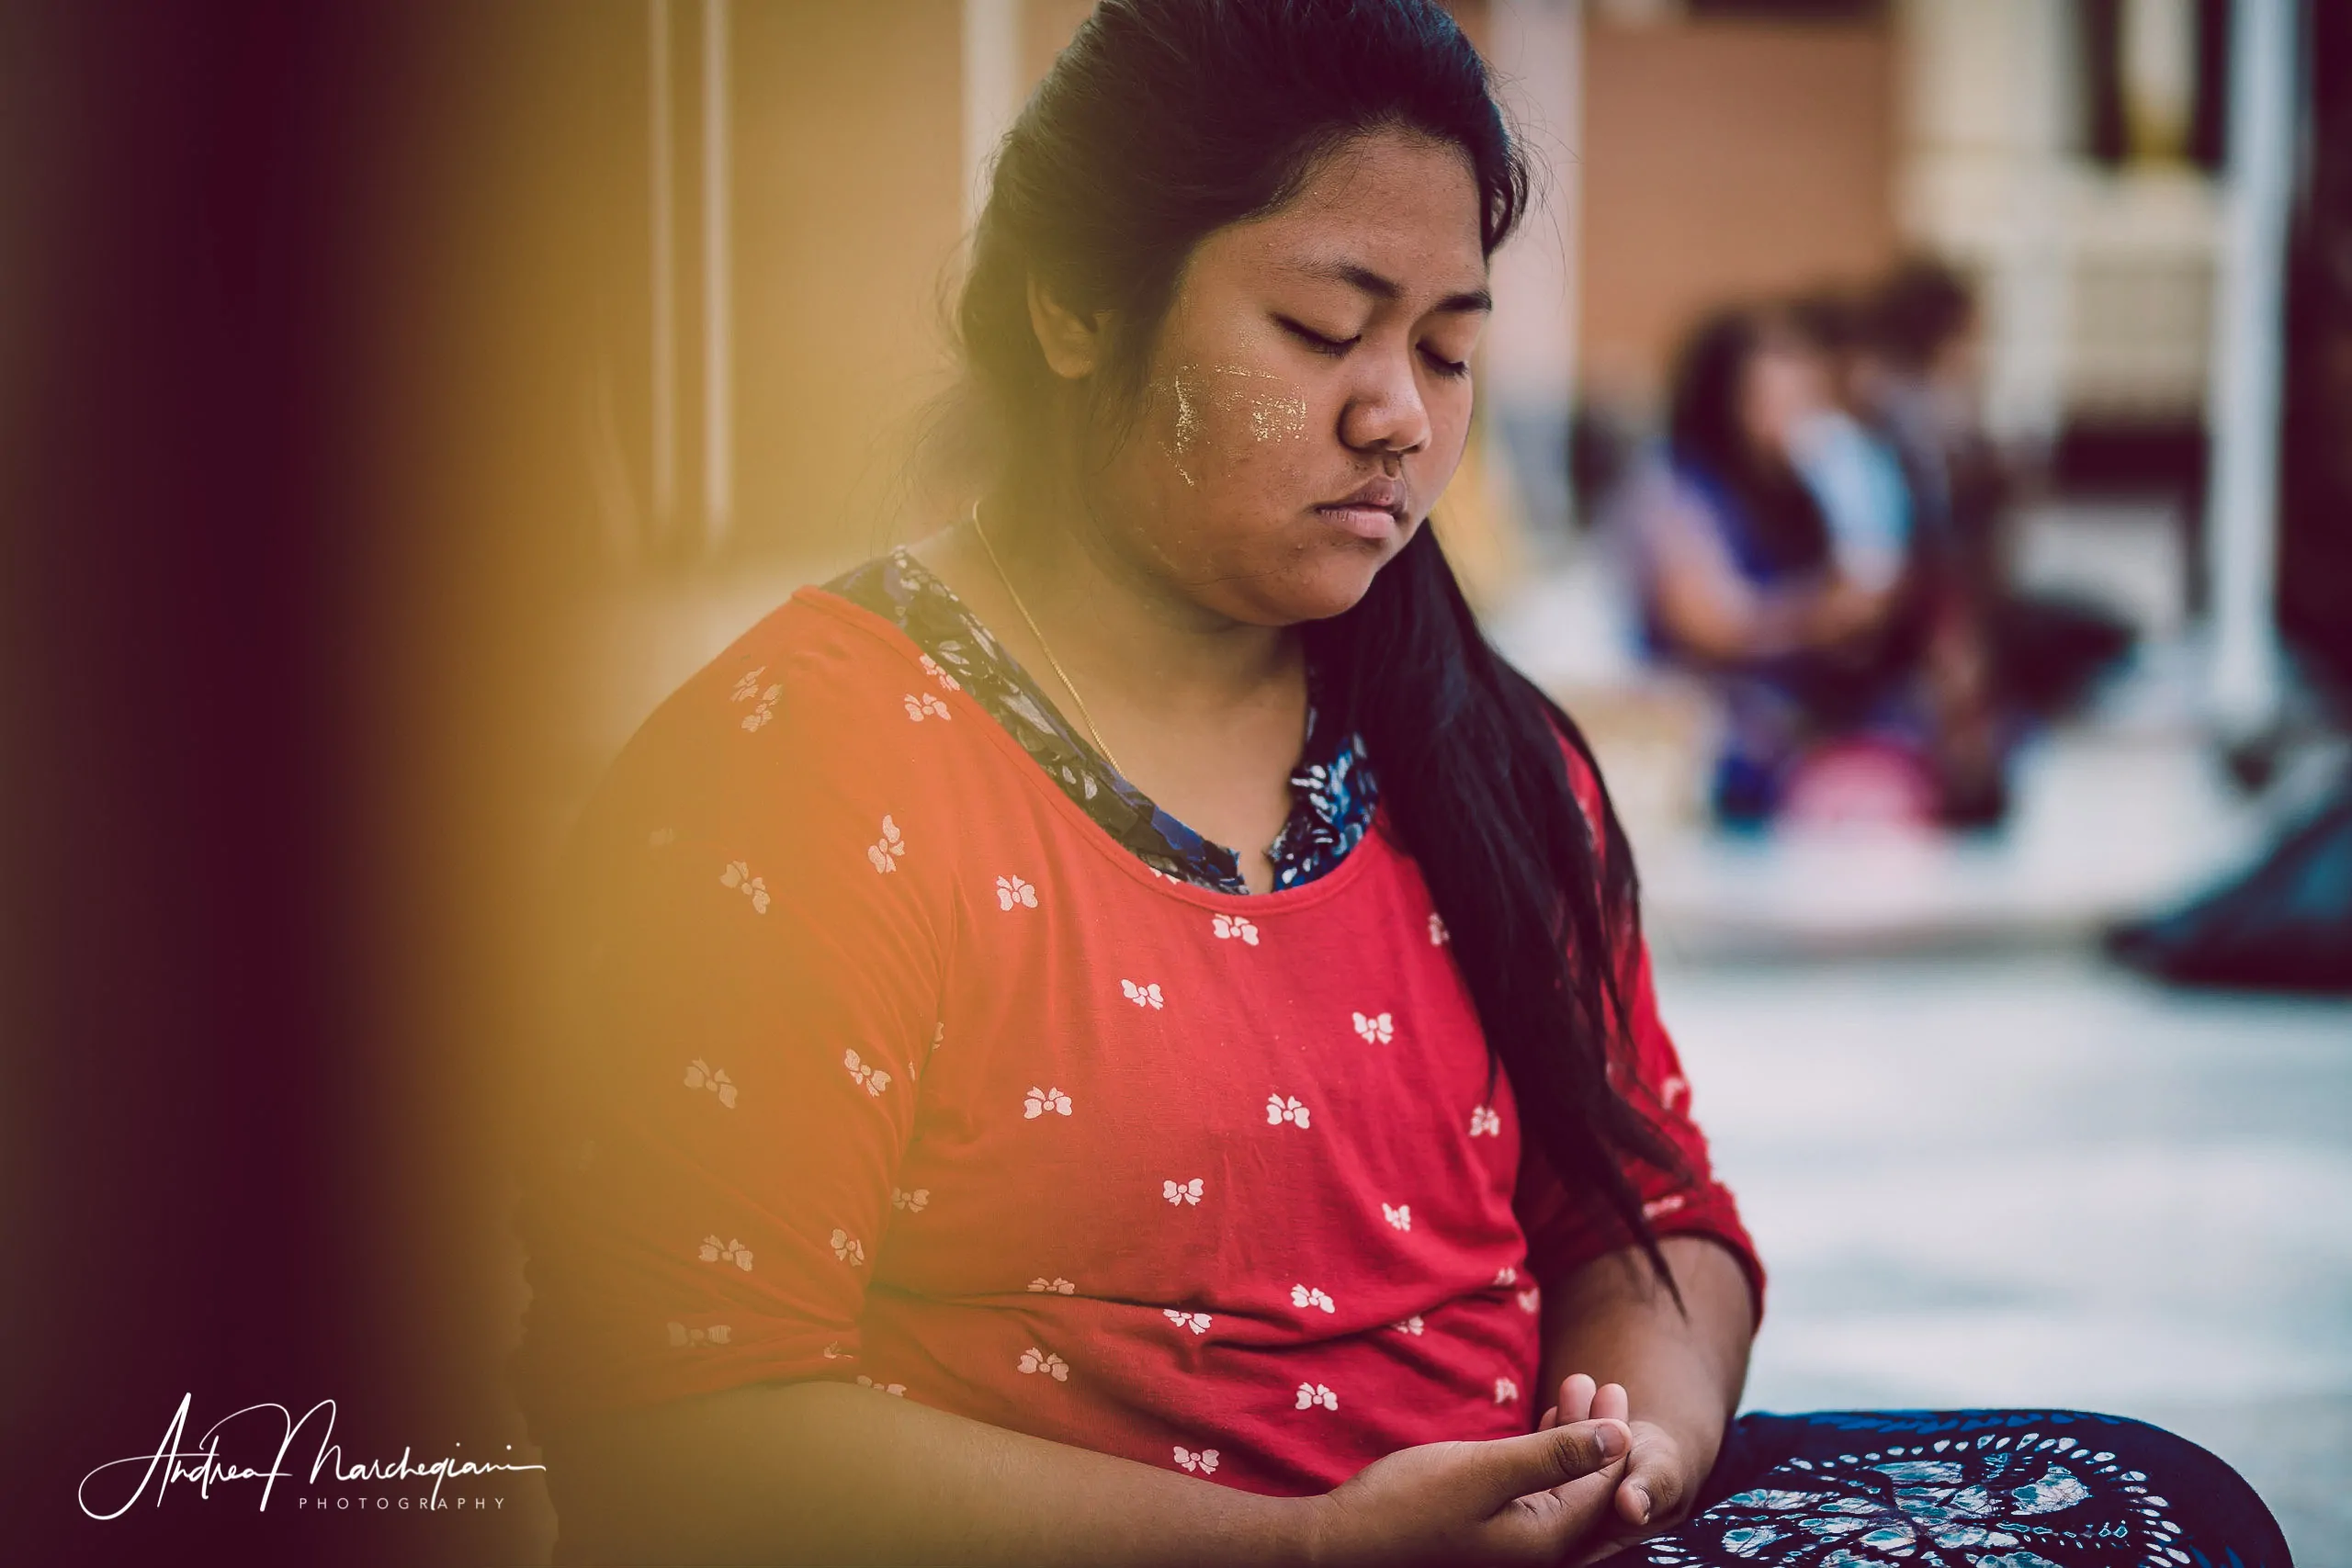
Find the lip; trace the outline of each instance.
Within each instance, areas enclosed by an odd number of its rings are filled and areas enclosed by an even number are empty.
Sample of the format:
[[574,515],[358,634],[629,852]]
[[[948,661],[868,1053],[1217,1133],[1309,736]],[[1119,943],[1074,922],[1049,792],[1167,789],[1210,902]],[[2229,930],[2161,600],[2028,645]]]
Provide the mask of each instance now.
[[1403,487],[1394,479],[1375,478],[1340,499],[1317,504],[1314,509],[1319,514],[1361,537],[1374,540],[1384,539],[1403,525],[1406,507]]

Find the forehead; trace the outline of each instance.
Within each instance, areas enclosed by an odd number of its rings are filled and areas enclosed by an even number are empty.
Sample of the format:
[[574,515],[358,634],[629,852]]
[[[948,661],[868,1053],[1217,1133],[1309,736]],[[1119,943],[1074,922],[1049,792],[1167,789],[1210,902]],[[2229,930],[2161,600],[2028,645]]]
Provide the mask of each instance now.
[[1204,241],[1193,260],[1193,275],[1326,280],[1340,268],[1360,267],[1397,282],[1407,301],[1428,302],[1483,288],[1487,265],[1481,244],[1481,198],[1467,154],[1453,144],[1398,131],[1384,131],[1352,140],[1317,160],[1293,199],[1274,212],[1219,231]]

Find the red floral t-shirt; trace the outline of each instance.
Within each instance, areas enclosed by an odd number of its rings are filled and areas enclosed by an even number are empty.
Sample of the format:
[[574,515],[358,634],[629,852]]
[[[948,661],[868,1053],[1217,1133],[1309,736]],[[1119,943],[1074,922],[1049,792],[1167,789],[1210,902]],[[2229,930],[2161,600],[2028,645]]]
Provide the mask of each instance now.
[[[886,620],[816,590],[800,592],[672,697],[627,748],[584,824],[578,910],[594,934],[575,1043],[546,1089],[559,1133],[526,1209],[533,1295],[517,1366],[526,1409],[542,1421],[787,1380],[848,1381],[989,1423],[1273,1495],[1323,1491],[1398,1447],[1528,1431],[1538,1410],[1540,1287],[1623,1243],[1596,1197],[1568,1191],[1530,1151],[1419,870],[1382,824],[1319,880],[1266,896],[1227,895],[1159,876],[1111,840],[956,683]],[[1692,1179],[1633,1169],[1658,1230],[1719,1237],[1762,1280],[1729,1193],[1713,1181],[1673,1047],[1658,1023],[1645,958],[1634,1000],[1634,1097],[1686,1156]]]

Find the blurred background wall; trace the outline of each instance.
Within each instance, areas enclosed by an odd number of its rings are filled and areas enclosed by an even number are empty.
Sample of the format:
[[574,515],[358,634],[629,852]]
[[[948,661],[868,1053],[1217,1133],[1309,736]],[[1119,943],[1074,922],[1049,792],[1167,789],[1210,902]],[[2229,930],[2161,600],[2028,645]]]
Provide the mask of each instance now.
[[1588,29],[1580,159],[1574,171],[1582,182],[1579,382],[1588,400],[1645,412],[1656,404],[1678,342],[1698,313],[1723,301],[1871,278],[1897,259],[1897,34],[1885,9],[1855,6],[1815,21],[1691,17],[1661,7],[1600,9]]

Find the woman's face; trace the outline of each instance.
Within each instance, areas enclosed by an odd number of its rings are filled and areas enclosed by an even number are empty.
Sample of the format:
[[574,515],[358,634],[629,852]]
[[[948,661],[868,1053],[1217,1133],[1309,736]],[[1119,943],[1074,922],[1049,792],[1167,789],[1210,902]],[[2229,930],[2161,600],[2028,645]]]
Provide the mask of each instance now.
[[1097,516],[1109,543],[1132,563],[1207,610],[1238,622],[1273,626],[1334,615],[1352,606],[1424,520],[1461,458],[1474,400],[1467,365],[1488,310],[1478,190],[1461,150],[1402,132],[1379,132],[1345,144],[1317,164],[1296,197],[1276,213],[1210,233],[1189,258],[1155,346],[1141,415],[1099,481]]
[[1792,333],[1778,331],[1766,334],[1750,357],[1741,381],[1739,416],[1743,433],[1754,455],[1770,464],[1785,467],[1790,460],[1794,434],[1808,419],[1830,408],[1832,398],[1829,370],[1824,356]]

